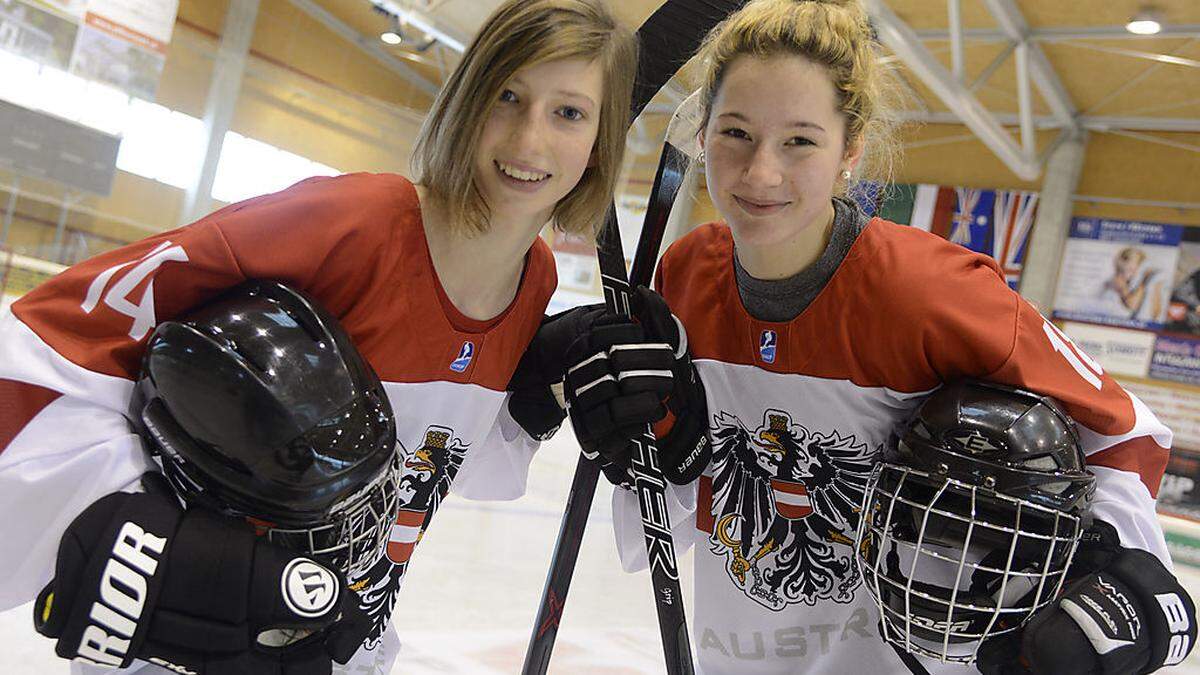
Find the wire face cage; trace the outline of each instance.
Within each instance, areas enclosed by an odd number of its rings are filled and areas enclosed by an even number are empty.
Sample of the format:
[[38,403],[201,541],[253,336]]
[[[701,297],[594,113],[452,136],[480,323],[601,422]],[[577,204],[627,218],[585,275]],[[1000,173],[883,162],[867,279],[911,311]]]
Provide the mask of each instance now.
[[876,466],[866,488],[856,542],[856,564],[882,618],[880,629],[884,640],[907,652],[947,662],[973,664],[982,641],[1016,630],[1036,612],[1053,601],[1061,590],[1085,524],[1078,515],[997,492],[986,484],[976,485],[903,465],[884,462]]
[[379,476],[361,491],[345,500],[342,505],[335,506],[326,521],[306,527],[294,527],[268,526],[263,533],[271,542],[322,560],[344,573],[352,580],[365,574],[383,553],[392,531],[399,506],[401,470],[401,453],[397,452]]

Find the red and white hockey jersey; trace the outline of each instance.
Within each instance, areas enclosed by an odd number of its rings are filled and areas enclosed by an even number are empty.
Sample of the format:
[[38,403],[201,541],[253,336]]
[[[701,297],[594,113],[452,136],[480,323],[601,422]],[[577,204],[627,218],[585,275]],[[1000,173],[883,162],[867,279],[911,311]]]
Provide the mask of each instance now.
[[[1004,274],[994,261],[929,234],[875,218],[866,226],[825,288],[795,320],[777,323],[758,321],[746,312],[735,284],[732,236],[724,224],[705,225],[673,245],[661,260],[656,285],[686,327],[696,367],[706,387],[713,461],[698,482],[671,491],[673,533],[680,553],[695,544],[695,606],[692,645],[704,673],[876,673],[909,671],[877,634],[878,613],[854,566],[852,544],[866,478],[890,436],[926,394],[947,381],[971,377],[1015,385],[1056,397],[1078,423],[1085,452],[1098,484],[1093,514],[1117,527],[1124,545],[1146,549],[1168,560],[1153,501],[1166,461],[1172,433],[1045,318],[1006,286]],[[646,566],[636,496],[620,489],[614,495],[615,525],[623,562],[629,570]],[[930,672],[968,672],[964,667],[930,663]]]
[[517,297],[502,315],[486,323],[465,317],[453,307],[438,282],[426,243],[416,189],[399,175],[356,174],[306,180],[284,191],[229,206],[193,224],[102,255],[75,266],[26,295],[0,317],[0,513],[6,514],[0,527],[0,609],[26,602],[51,578],[60,535],[72,519],[101,495],[135,486],[141,473],[154,467],[124,419],[145,341],[157,322],[166,320],[249,278],[275,279],[307,292],[336,317],[383,381],[395,414],[399,440],[405,452],[402,509],[384,558],[363,578],[350,581],[376,625],[364,647],[341,672],[359,672],[360,665],[389,671],[399,643],[387,624],[411,553],[452,481],[457,494],[479,499],[511,499],[521,496],[535,444],[507,414],[505,386],[541,320],[556,281],[552,255],[539,238],[530,251]]

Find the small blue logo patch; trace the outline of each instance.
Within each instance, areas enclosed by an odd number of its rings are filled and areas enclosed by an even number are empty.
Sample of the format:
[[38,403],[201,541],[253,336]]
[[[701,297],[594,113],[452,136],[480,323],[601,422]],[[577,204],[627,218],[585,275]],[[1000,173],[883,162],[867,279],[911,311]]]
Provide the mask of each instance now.
[[461,348],[458,357],[449,365],[452,371],[461,373],[467,369],[473,357],[474,351],[474,347],[473,343],[469,341],[465,341]]
[[760,354],[763,361],[767,363],[774,363],[776,356],[777,333],[772,330],[765,330],[761,333],[760,342]]

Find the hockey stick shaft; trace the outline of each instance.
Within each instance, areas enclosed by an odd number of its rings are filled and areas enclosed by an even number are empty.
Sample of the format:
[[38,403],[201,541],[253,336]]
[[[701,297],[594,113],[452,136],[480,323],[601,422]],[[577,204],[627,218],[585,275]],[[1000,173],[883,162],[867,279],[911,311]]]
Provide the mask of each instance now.
[[[577,559],[600,471],[598,464],[580,455],[570,490],[556,545],[522,672],[526,675],[534,675],[546,672]],[[642,232],[632,268],[632,279],[635,284],[649,285],[671,207],[686,171],[687,159],[669,146],[664,149]],[[627,284],[620,290],[610,290],[607,281],[605,286],[606,300],[610,297],[628,305]],[[604,231],[618,235],[616,245],[620,246],[619,233],[616,229],[615,210],[611,210]],[[622,257],[619,270],[624,274],[624,263]]]
[[[633,98],[631,118],[636,118],[651,99],[693,54],[706,34],[723,18],[743,5],[746,0],[667,0],[638,31],[641,47],[638,75]],[[596,465],[581,458],[578,464],[523,669],[525,675],[544,674],[547,668],[600,471]],[[648,529],[647,542],[668,670],[672,673],[691,673],[693,669],[677,574],[673,580],[655,571],[654,562],[666,556],[654,554],[662,549],[654,544],[663,539]],[[622,308],[628,311],[628,288],[614,206],[610,210],[598,250],[606,301],[611,309]],[[649,225],[642,230],[632,275],[634,284],[648,285],[666,223],[665,214],[657,234]],[[661,472],[654,461],[657,455],[640,450],[634,457],[647,457],[661,482]],[[655,505],[652,498],[639,500],[644,521]],[[674,552],[668,529],[665,539],[668,545],[670,565],[674,568]],[[674,606],[664,611],[662,601],[673,593]],[[657,502],[665,519],[665,499]],[[656,200],[653,193],[647,217]],[[606,247],[605,240],[615,242]]]
[[[656,440],[650,426],[646,425],[641,436],[630,441],[631,468],[634,476],[634,490],[637,494],[667,672],[671,675],[690,675],[694,670],[667,502],[667,484],[658,461]],[[624,259],[616,218],[610,218],[598,252],[607,307],[611,312],[630,315],[630,282],[625,274]],[[648,208],[643,234],[649,233],[660,241],[672,204],[682,182],[687,160],[668,143],[664,148],[655,182],[655,213]],[[655,265],[651,259],[639,272],[645,275],[647,283]],[[644,251],[652,250],[650,245],[638,247]],[[658,246],[652,248],[656,258]]]

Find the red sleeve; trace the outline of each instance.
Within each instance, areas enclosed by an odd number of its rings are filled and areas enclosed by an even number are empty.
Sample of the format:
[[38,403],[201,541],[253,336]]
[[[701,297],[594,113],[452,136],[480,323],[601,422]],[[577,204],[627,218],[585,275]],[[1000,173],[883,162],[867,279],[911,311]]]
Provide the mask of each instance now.
[[191,225],[145,239],[73,266],[13,304],[13,313],[59,355],[91,371],[126,378],[134,377],[145,340],[158,322],[169,319],[248,278],[276,279],[314,294],[335,316],[343,315],[388,251],[391,223],[379,219],[382,204],[395,204],[395,198],[379,193],[378,181],[369,182],[356,175],[333,179],[323,178],[306,180],[282,192],[232,205]]
[[[1126,391],[1052,323],[1005,284],[1002,270],[989,258],[968,254],[938,270],[944,280],[928,284],[928,292],[913,293],[914,310],[920,305],[924,356],[943,382],[967,375],[1027,389],[1056,398],[1078,425],[1089,464],[1136,473],[1151,494],[1156,494],[1165,466],[1171,434],[1147,408]],[[935,295],[951,288],[953,294]]]
[[1067,411],[1080,427],[1081,437],[1089,464],[1137,474],[1152,496],[1156,496],[1166,466],[1171,440],[1171,432],[1158,421],[1147,407],[1127,392],[1069,338],[1028,303],[1021,299],[1018,306],[1013,348],[1009,357],[988,379],[1025,386],[1032,390],[1052,396],[1064,404]]

